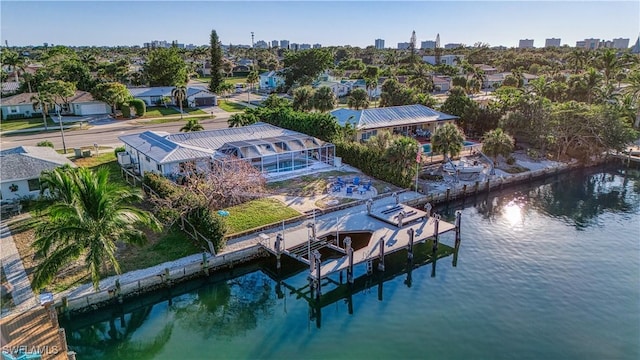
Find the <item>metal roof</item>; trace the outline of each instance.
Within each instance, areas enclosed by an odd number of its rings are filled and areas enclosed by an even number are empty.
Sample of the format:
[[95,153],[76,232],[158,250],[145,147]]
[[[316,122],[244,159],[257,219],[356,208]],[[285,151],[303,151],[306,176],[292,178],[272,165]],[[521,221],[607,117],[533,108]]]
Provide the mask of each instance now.
[[[132,97],[161,97],[159,96],[167,97],[171,97],[171,93],[175,87],[173,86],[167,86],[163,87],[148,87],[128,88],[129,92]],[[200,87],[187,87],[187,97],[191,97],[191,96],[204,90],[206,90]]]
[[406,105],[400,106],[359,110],[341,109],[335,110],[331,112],[341,126],[345,126],[347,122],[354,124],[357,130],[374,129],[381,128],[411,125],[429,122],[457,119],[458,117],[440,112],[422,105]]
[[42,172],[46,170],[51,170],[63,165],[69,165],[76,168],[76,165],[63,155],[57,153],[53,148],[45,147],[19,146],[21,147],[12,148],[0,151],[0,161],[2,165],[0,168],[0,178],[2,182],[29,179],[39,178]]
[[285,129],[264,123],[257,123],[252,125],[241,127],[172,134],[162,134],[151,131],[118,137],[121,141],[160,164],[184,161],[215,156],[232,155],[244,158],[253,158],[287,152],[318,148],[327,145],[323,141],[308,135]]

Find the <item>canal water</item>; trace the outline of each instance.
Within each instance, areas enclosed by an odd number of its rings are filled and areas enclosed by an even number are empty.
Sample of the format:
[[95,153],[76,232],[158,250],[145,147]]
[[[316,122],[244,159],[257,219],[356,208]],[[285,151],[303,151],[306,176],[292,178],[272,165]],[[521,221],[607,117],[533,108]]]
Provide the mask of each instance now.
[[[272,260],[233,269],[225,278],[201,279],[177,288],[135,300],[130,304],[60,321],[66,329],[69,346],[78,353],[77,359],[225,359],[229,358],[330,359],[428,359],[640,359],[640,171],[613,170],[575,171],[537,183],[488,194],[440,210],[451,222],[455,210],[462,210],[462,241],[455,260],[451,253],[429,263],[431,248],[429,244],[418,247],[413,266],[406,265],[406,252],[387,258],[387,271],[366,277],[366,268],[358,269],[356,285],[351,292],[336,284],[326,284],[323,305],[317,306],[306,300],[306,270],[289,261],[283,264],[286,278],[276,282]],[[442,250],[453,244],[453,233],[442,236]]]

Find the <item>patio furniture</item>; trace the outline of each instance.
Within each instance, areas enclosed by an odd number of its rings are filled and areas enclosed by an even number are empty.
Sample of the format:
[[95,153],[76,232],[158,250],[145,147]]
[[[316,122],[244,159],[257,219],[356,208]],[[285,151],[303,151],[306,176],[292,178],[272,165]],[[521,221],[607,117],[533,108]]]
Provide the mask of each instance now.
[[358,188],[358,191],[360,195],[364,195],[367,191],[364,186],[362,186]]
[[334,185],[332,191],[335,192],[340,192],[341,190],[341,186],[339,185]]
[[351,187],[347,187],[346,190],[346,194],[349,195],[353,195],[353,188]]
[[371,187],[371,183],[370,182],[368,183],[363,185],[363,189],[366,191],[372,190],[369,188]]
[[356,186],[360,184],[360,178],[358,177],[354,177],[353,181],[353,185],[357,185]]

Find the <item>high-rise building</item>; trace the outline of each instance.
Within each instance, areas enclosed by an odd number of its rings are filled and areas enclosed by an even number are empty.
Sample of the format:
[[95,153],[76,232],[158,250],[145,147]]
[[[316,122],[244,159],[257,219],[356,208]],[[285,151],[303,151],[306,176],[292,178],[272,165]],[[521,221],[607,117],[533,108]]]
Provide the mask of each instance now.
[[420,49],[435,49],[436,45],[436,42],[431,40],[426,40],[428,41],[423,41],[422,40]]
[[382,39],[375,39],[375,48],[378,49],[384,49],[385,47],[385,41]]
[[618,49],[626,49],[629,47],[629,43],[630,39],[626,38],[615,38],[611,41],[613,41],[613,48]]
[[583,39],[582,41],[576,41],[576,48],[584,48],[586,43]]
[[533,48],[534,40],[532,39],[523,39],[519,40],[519,46],[517,46],[521,49]]
[[271,47],[274,48],[278,47],[279,45],[279,41],[277,40],[272,40],[271,43]]
[[254,45],[255,48],[259,48],[264,49],[268,48],[268,44],[267,42],[263,40],[258,40]]
[[591,39],[586,39],[584,40],[585,44],[584,43],[584,48],[592,50],[598,49],[600,45],[600,39],[589,38]]
[[397,45],[397,49],[402,50],[404,50],[409,49],[410,45],[410,43],[408,42],[399,42]]
[[289,49],[296,51],[300,49],[300,48],[299,44],[295,43],[290,43],[289,45]]
[[545,47],[560,47],[561,39],[559,38],[549,38],[545,40]]
[[287,40],[280,40],[280,48],[285,49],[289,49],[290,42]]
[[464,46],[460,43],[448,43],[443,47],[446,49],[454,49]]
[[632,48],[631,46],[631,53],[638,54],[640,53],[640,38],[639,36],[636,42]]
[[304,44],[300,44],[299,48],[300,50],[304,50],[311,49],[311,45],[306,43],[302,43]]
[[317,43],[315,43],[314,45],[313,43],[313,48],[316,49],[318,49],[322,47],[321,44]]

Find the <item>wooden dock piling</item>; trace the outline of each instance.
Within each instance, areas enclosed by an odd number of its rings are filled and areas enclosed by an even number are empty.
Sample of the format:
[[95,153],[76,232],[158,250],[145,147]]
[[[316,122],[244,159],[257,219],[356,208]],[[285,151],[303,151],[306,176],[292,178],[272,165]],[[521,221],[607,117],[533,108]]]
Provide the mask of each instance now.
[[434,219],[434,237],[432,250],[435,252],[438,250],[438,244],[439,230],[439,226],[440,216],[441,215],[437,214],[433,217]]
[[409,241],[407,247],[407,256],[408,260],[412,260],[413,258],[413,250],[414,238],[415,232],[413,228],[411,228],[407,230],[407,232],[409,236]]
[[344,240],[346,250],[348,258],[347,278],[347,282],[352,285],[354,281],[353,270],[354,264],[352,242],[351,238],[347,236]]
[[379,239],[379,253],[380,261],[378,265],[378,269],[379,271],[383,271],[385,270],[384,257],[384,253],[385,241],[384,237]]

